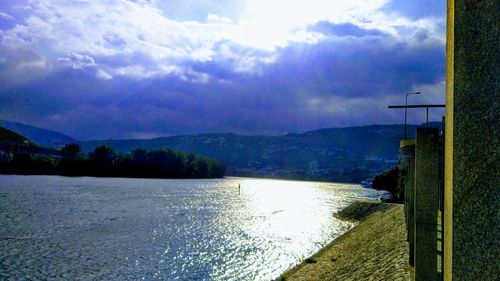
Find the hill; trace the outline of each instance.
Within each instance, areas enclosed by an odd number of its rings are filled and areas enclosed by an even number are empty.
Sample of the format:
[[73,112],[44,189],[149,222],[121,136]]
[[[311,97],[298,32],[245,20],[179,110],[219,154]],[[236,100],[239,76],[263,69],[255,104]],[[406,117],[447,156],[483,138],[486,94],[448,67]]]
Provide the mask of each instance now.
[[[375,125],[371,126],[323,129],[299,134],[290,134],[279,136],[245,136],[228,133],[191,135],[164,137],[147,140],[104,140],[80,142],[84,151],[91,151],[94,147],[104,144],[108,145],[122,152],[126,152],[138,147],[149,149],[154,149],[162,147],[168,147],[184,151],[199,153],[203,155],[222,159],[229,165],[240,166],[249,162],[263,162],[277,166],[285,167],[308,166],[310,161],[330,162],[334,158],[345,156],[359,155],[360,157],[369,156],[377,157],[378,156],[392,159],[397,158],[399,146],[399,140],[402,134],[402,125]],[[416,126],[409,126],[414,130]]]
[[29,143],[29,139],[15,132],[2,127],[0,127],[0,143],[19,144],[25,144]]
[[[220,160],[226,164],[228,175],[322,180],[344,182],[357,182],[373,176],[393,166],[398,164],[399,142],[403,134],[403,125],[376,125],[340,128],[328,128],[296,134],[289,134],[277,136],[246,136],[229,133],[221,133],[175,136],[150,139],[106,140],[99,140],[79,142],[70,137],[56,132],[18,123],[0,120],[0,124],[8,123],[12,127],[24,130],[29,138],[43,146],[56,147],[75,142],[80,144],[84,152],[89,152],[100,145],[107,145],[123,153],[129,152],[136,148],[143,148],[149,150],[155,150],[161,148],[170,148],[180,151],[189,152]],[[417,125],[408,125],[408,137],[414,136]],[[434,127],[440,127],[441,123],[437,122],[429,124]]]
[[54,156],[58,157],[61,153],[55,149],[42,147],[28,139],[28,138],[11,130],[5,129],[7,128],[0,127],[0,155],[9,155],[12,153],[25,153],[34,155],[45,156]]
[[56,148],[61,147],[69,143],[73,143],[77,141],[71,137],[64,134],[58,132],[37,127],[16,122],[4,120],[0,120],[0,126],[24,136],[34,142],[44,147],[52,148]]
[[[94,147],[105,144],[110,146],[122,152],[127,152],[139,147],[150,149],[165,147],[198,154],[221,160],[228,166],[228,175],[309,179],[339,181],[358,182],[398,163],[399,142],[403,134],[403,125],[371,125],[369,126],[323,129],[297,134],[290,134],[279,136],[245,136],[228,133],[191,135],[166,137],[144,140],[104,140],[81,142],[82,150],[91,151]],[[408,125],[409,137],[414,136],[417,125]],[[432,126],[440,126],[440,123],[433,123]]]

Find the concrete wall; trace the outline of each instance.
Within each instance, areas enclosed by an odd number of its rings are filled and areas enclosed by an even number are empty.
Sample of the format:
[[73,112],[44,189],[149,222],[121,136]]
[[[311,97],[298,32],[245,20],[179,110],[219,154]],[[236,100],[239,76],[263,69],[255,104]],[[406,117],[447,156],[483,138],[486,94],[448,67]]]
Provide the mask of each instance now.
[[407,231],[407,240],[409,243],[409,264],[412,265],[414,264],[414,241],[415,233],[414,229],[415,225],[414,210],[414,197],[415,175],[415,165],[414,161],[415,157],[415,141],[410,141],[412,142],[401,143],[400,149],[401,165],[401,169],[406,172],[406,179],[404,183],[405,187],[405,196],[404,200],[405,210],[405,215]]
[[414,229],[415,233],[414,258],[415,280],[422,281],[436,280],[437,276],[437,219],[439,204],[439,156],[439,130],[435,128],[418,128],[416,136],[415,155],[415,188],[414,192],[415,216],[415,225]]
[[497,280],[500,275],[500,167],[500,93],[499,84],[500,70],[500,13],[499,0],[466,1],[462,0],[448,0],[447,51],[446,123],[445,164],[445,197],[444,240],[445,244],[444,275],[445,280]]

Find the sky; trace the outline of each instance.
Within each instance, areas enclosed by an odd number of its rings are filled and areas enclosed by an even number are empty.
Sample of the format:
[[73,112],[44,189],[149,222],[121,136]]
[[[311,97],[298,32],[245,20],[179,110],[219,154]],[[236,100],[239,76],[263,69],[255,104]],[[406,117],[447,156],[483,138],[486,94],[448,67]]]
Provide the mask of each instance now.
[[[408,97],[408,103],[444,103],[446,6],[445,1],[423,0],[293,0],[70,0],[8,0],[0,2],[0,118],[55,130],[82,140],[101,139],[149,138],[185,134],[228,132],[249,135],[276,135],[301,132],[322,128],[401,123],[404,116],[402,110],[388,110],[387,105],[405,103],[405,93],[419,91],[423,94]],[[425,110],[409,110],[409,123],[425,122]],[[441,120],[442,110],[435,110],[431,112],[431,120]]]

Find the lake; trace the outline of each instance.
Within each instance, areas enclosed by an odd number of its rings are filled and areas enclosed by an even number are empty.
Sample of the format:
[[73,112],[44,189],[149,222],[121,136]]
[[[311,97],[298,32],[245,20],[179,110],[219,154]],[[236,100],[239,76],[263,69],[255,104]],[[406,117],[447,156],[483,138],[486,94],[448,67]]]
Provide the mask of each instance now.
[[334,218],[333,214],[357,199],[376,198],[379,192],[362,188],[358,185],[242,178],[187,180],[143,179],[0,175],[0,279],[100,280],[269,280],[311,255],[354,225]]

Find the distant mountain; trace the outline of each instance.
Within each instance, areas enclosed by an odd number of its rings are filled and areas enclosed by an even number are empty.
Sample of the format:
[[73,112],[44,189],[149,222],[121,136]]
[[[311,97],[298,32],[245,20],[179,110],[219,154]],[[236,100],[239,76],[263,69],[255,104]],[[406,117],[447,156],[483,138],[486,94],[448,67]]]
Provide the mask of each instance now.
[[[233,164],[238,164],[240,158],[261,158],[265,159],[280,152],[285,154],[296,153],[303,153],[308,150],[315,151],[321,151],[330,149],[334,151],[349,151],[353,153],[367,155],[379,155],[389,157],[397,157],[399,146],[399,142],[403,134],[403,125],[372,125],[371,126],[323,129],[297,134],[288,134],[280,136],[245,136],[228,133],[205,134],[164,137],[151,139],[105,140],[97,140],[80,142],[84,151],[91,151],[94,147],[105,144],[110,146],[122,152],[127,152],[139,147],[151,149],[166,147],[203,154],[207,156],[218,156]],[[408,132],[410,137],[414,135],[416,125],[408,125]]]
[[[128,152],[136,148],[155,149],[165,147],[198,154],[222,160],[228,167],[228,173],[236,175],[267,176],[320,179],[350,181],[356,182],[359,178],[367,177],[397,163],[399,148],[399,142],[403,135],[403,125],[372,125],[370,126],[322,129],[298,134],[290,134],[279,136],[244,136],[228,133],[191,135],[166,137],[144,140],[103,140],[80,142],[83,150],[88,152],[100,145],[108,145],[121,152]],[[414,136],[417,125],[407,125],[408,137]],[[441,123],[431,123],[432,127],[439,127]]]
[[[260,161],[269,162],[281,166],[300,166],[306,160],[312,161],[323,157],[325,161],[332,161],[330,156],[338,154],[352,153],[361,155],[382,156],[393,159],[398,157],[399,141],[402,136],[403,129],[402,125],[372,125],[374,126],[323,129],[299,134],[289,134],[281,136],[244,136],[228,133],[191,135],[164,137],[146,140],[102,140],[81,142],[83,151],[89,151],[97,146],[106,144],[122,152],[127,152],[139,147],[150,149],[166,147],[197,153],[223,160],[229,165],[245,166],[247,161]],[[410,125],[407,130],[414,131],[416,126]],[[294,163],[298,161],[302,163]]]
[[[399,142],[403,135],[403,125],[376,125],[340,128],[328,128],[296,134],[289,134],[278,136],[245,136],[228,133],[220,133],[176,136],[147,139],[77,141],[70,137],[60,133],[14,122],[0,120],[0,126],[24,135],[34,142],[45,147],[56,148],[68,143],[79,143],[84,152],[90,152],[96,147],[102,145],[108,145],[121,152],[129,152],[136,148],[144,148],[150,150],[166,147],[185,152],[190,152],[223,161],[228,168],[228,175],[272,177],[357,182],[372,176],[398,163]],[[417,125],[408,125],[407,130],[409,137],[414,137]],[[436,122],[426,125],[433,127],[442,127],[442,123]]]
[[0,126],[10,130],[18,133],[28,138],[33,142],[38,144],[44,147],[53,148],[57,148],[69,143],[73,143],[78,141],[71,137],[58,132],[37,127],[16,122],[9,121],[5,120],[0,120]]

